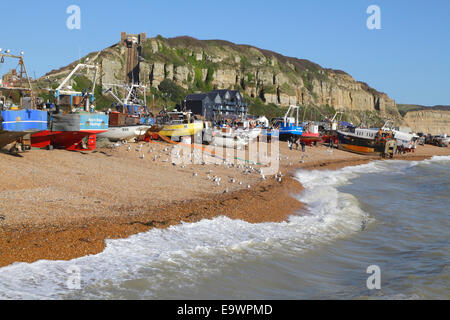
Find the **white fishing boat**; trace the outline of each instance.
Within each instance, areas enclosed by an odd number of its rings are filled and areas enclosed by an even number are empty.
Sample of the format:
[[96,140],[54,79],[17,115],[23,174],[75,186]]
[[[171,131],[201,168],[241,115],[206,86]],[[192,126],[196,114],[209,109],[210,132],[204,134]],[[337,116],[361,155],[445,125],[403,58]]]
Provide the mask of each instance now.
[[238,134],[246,138],[251,141],[255,140],[260,135],[262,131],[261,128],[238,128],[234,131]]
[[108,138],[111,142],[124,141],[128,141],[136,138],[142,135],[144,135],[151,126],[149,125],[137,125],[135,126],[122,126],[112,127],[114,126],[109,127],[107,132],[97,134],[97,138]]
[[241,149],[245,149],[248,144],[248,140],[249,140],[247,136],[241,132],[237,132],[231,128],[223,128],[219,129],[214,129],[212,133],[212,139],[210,143],[212,145],[222,147]]
[[417,143],[419,138],[420,137],[416,135],[411,133],[407,133],[396,130],[392,130],[393,134],[393,136],[396,140],[397,142],[397,146],[408,150],[412,150],[417,148]]
[[405,132],[397,130],[393,127],[393,122],[389,120],[390,121],[387,121],[383,127],[383,129],[392,131],[393,137],[397,142],[397,146],[404,149],[408,150],[412,150],[417,148],[417,144],[418,142],[419,136],[413,133]]
[[[119,103],[116,105],[117,111],[109,111],[109,127],[108,131],[97,135],[98,138],[106,138],[112,142],[133,140],[145,134],[151,127],[153,120],[148,114],[146,104],[146,87],[138,84],[123,85],[111,84],[106,84],[104,85],[110,88],[104,91],[104,94],[108,93]],[[119,89],[128,91],[126,97],[122,100],[117,97],[113,90],[115,87],[119,87]],[[140,94],[145,98],[142,102],[139,98]]]

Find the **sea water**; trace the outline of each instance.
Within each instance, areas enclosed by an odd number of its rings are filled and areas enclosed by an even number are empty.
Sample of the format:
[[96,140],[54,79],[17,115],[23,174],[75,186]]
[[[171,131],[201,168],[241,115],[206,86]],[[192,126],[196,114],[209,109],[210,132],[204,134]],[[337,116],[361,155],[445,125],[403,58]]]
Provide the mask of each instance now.
[[[405,161],[375,161],[368,164],[331,171],[297,171],[296,178],[305,186],[305,191],[296,197],[307,205],[307,211],[292,215],[287,222],[252,224],[223,217],[192,223],[186,223],[163,230],[155,229],[120,240],[108,240],[106,249],[101,253],[68,261],[39,261],[31,264],[17,263],[0,269],[0,299],[449,299],[450,198],[450,157],[435,157],[430,160],[409,162]],[[368,278],[375,275],[366,271],[369,266],[377,266],[380,287],[369,289]]]

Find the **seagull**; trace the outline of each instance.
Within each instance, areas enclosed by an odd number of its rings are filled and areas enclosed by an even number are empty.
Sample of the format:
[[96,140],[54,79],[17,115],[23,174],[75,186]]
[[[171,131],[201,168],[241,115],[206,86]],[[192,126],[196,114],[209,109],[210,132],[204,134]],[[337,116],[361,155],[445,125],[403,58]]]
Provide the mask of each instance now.
[[129,145],[127,149],[127,151],[130,151],[131,150],[131,146]]
[[264,174],[262,176],[263,181],[264,180],[266,180],[266,178]]
[[239,185],[242,185],[244,183],[240,182],[239,181]]
[[223,193],[228,193],[228,189],[225,189]]
[[366,220],[363,220],[361,224],[361,229],[363,232],[366,228]]
[[250,189],[251,187],[249,183],[247,186],[247,189]]
[[143,154],[139,157],[142,159],[144,159],[145,155]]
[[280,177],[278,180],[279,184],[280,183],[282,182],[282,178]]
[[194,171],[193,176],[198,176],[198,174],[199,173],[195,172]]
[[233,177],[231,180],[231,183],[235,183],[235,179]]

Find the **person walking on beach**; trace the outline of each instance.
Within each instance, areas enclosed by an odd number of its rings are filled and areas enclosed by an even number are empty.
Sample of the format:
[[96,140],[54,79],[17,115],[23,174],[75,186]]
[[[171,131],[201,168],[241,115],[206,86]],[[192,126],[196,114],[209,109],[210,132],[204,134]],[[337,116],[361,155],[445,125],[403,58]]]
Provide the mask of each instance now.
[[306,148],[306,144],[305,141],[301,141],[301,144],[302,152],[305,152]]
[[294,139],[294,141],[296,149],[297,150],[298,150],[299,140],[299,139],[292,138]]
[[288,140],[288,146],[291,151],[292,149],[292,137],[289,137]]

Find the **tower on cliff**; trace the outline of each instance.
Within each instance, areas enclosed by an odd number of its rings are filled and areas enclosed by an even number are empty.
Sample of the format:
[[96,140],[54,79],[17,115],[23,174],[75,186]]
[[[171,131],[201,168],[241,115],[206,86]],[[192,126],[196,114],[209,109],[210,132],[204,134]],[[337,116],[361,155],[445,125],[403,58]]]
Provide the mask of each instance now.
[[139,60],[142,53],[142,45],[146,38],[146,33],[134,34],[128,34],[125,32],[121,32],[121,42],[126,48],[126,59],[125,78],[127,84],[140,84],[140,67],[139,69],[140,60]]

